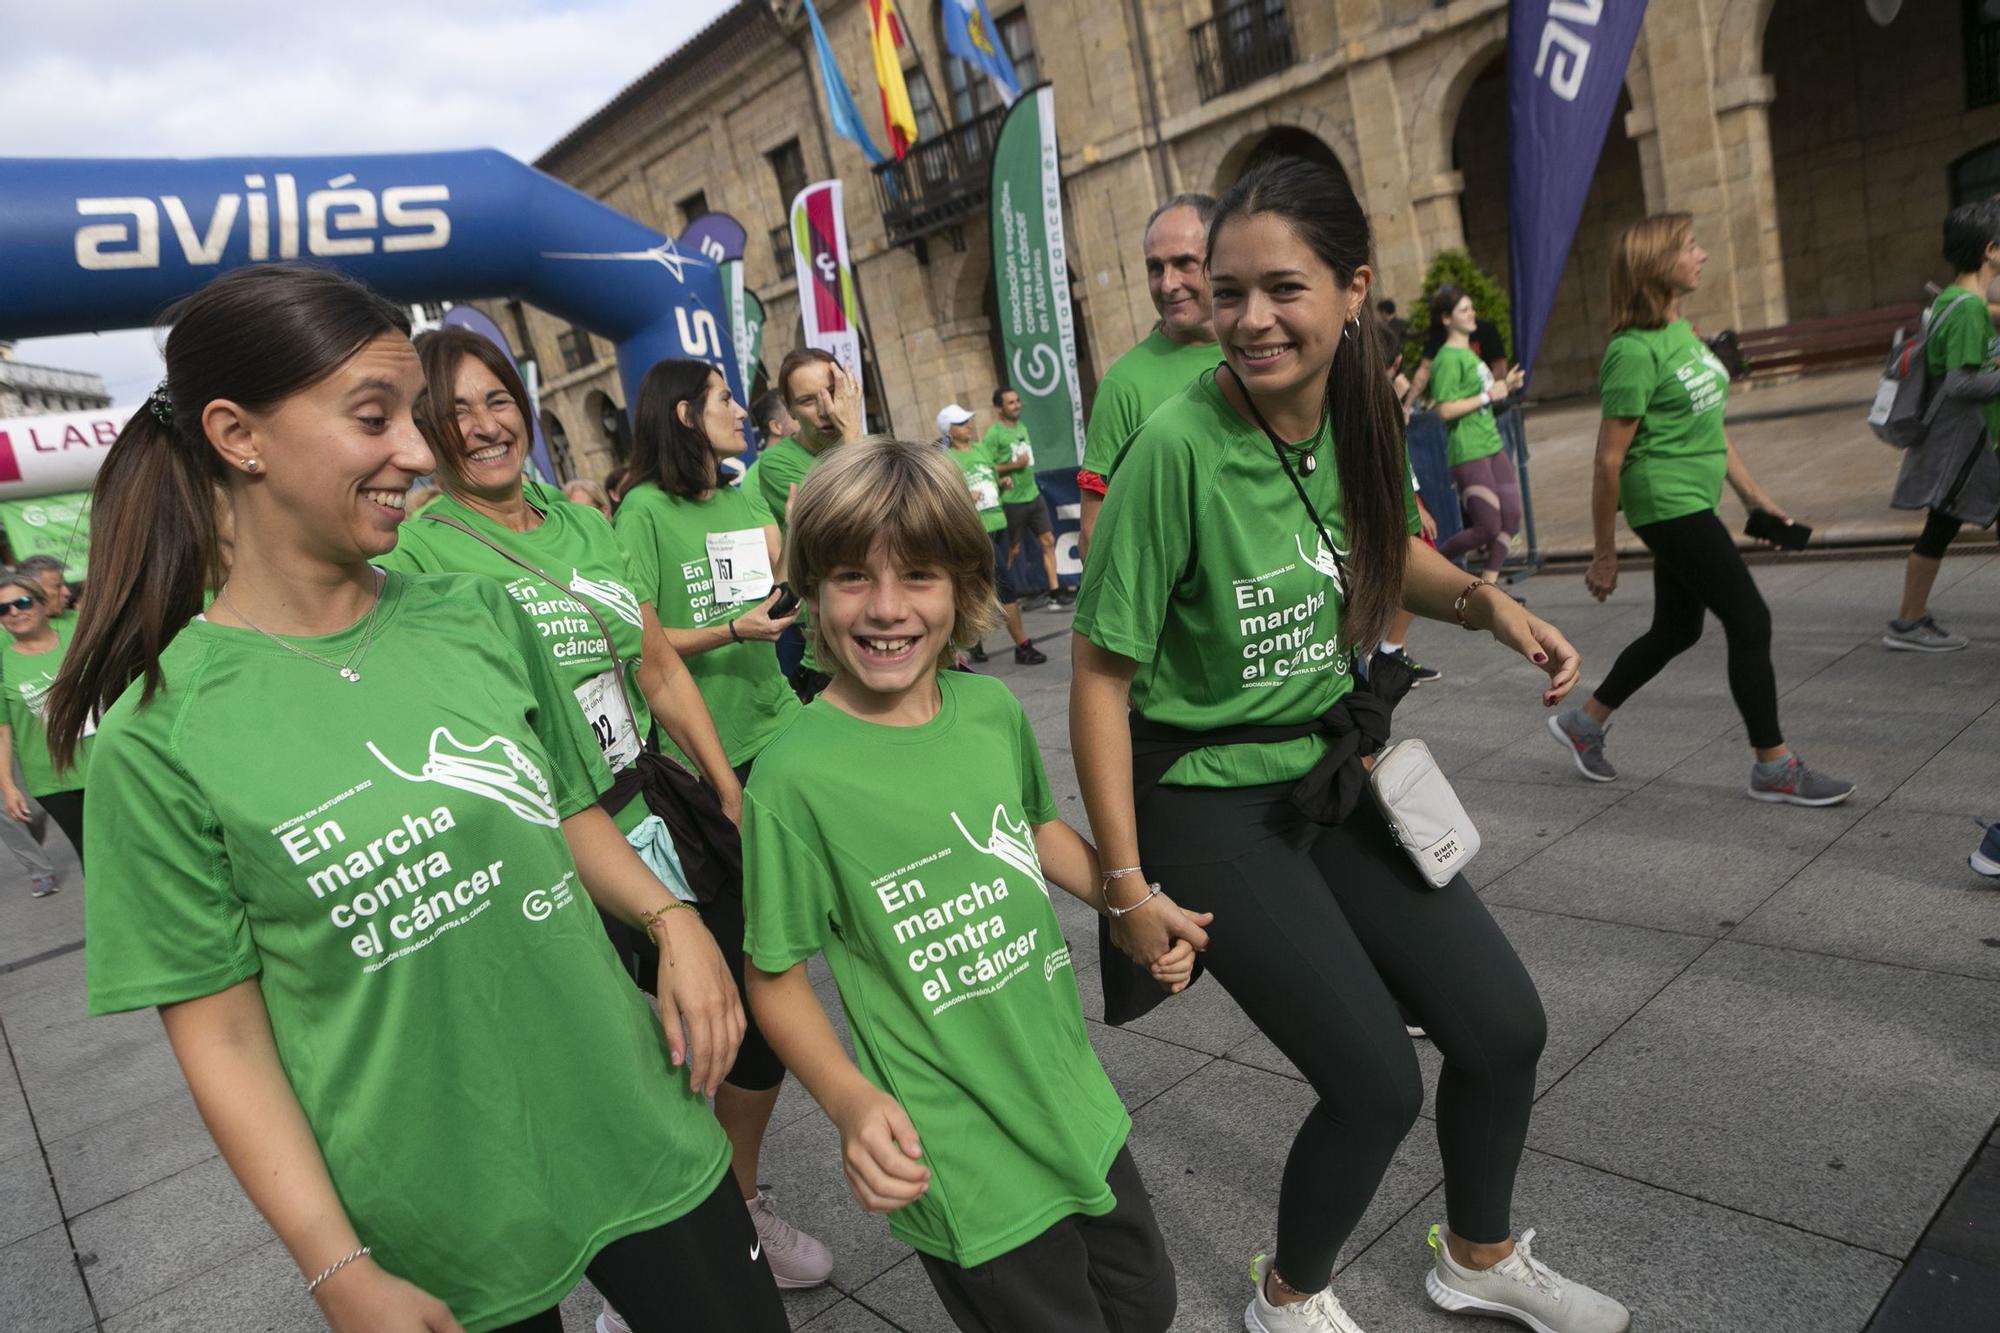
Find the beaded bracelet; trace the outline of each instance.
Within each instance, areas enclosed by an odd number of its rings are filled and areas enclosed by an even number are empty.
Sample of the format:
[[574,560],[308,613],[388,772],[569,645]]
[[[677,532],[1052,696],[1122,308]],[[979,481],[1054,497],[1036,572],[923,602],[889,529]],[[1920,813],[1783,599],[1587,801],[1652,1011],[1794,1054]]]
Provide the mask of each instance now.
[[1476,631],[1477,628],[1468,622],[1466,614],[1470,600],[1480,589],[1490,586],[1484,579],[1478,579],[1471,582],[1458,596],[1453,603],[1453,608],[1458,624],[1467,631]]
[[692,905],[677,899],[666,906],[641,914],[639,919],[650,943],[658,948],[659,940],[655,928],[657,922],[667,914],[675,910],[694,910]]
[[372,1252],[371,1247],[364,1245],[338,1260],[308,1282],[306,1289],[308,1295],[313,1294],[318,1287],[351,1263],[361,1258],[370,1256]]

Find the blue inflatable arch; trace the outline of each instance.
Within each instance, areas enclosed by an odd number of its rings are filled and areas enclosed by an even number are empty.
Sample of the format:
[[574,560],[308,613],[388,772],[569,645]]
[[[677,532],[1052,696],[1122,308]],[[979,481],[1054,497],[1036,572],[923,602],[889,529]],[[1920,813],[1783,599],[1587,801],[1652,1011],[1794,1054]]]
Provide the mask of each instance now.
[[718,268],[707,256],[682,251],[663,235],[494,149],[427,154],[191,159],[0,159],[0,339],[146,326],[168,306],[226,270],[249,263],[295,260],[326,264],[353,275],[400,304],[518,297],[615,342],[628,411],[646,370],[671,356],[709,361],[723,371],[739,401],[743,399]]

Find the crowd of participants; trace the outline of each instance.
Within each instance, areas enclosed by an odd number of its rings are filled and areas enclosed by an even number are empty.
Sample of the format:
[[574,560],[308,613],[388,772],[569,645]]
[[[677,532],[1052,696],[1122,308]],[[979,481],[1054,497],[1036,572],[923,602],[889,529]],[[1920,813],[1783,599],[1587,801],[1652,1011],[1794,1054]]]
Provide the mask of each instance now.
[[[1165,1330],[1177,1306],[1174,1267],[1127,1141],[1132,1123],[1092,1050],[1051,887],[1099,914],[1107,1018],[1125,1022],[1210,973],[1320,1098],[1295,1131],[1243,1322],[1252,1333],[1355,1333],[1378,1314],[1342,1305],[1332,1268],[1422,1107],[1418,1030],[1443,1056],[1435,1113],[1446,1200],[1420,1279],[1431,1303],[1555,1333],[1623,1333],[1626,1308],[1547,1264],[1513,1208],[1546,1021],[1531,977],[1462,875],[1434,888],[1361,792],[1398,695],[1428,674],[1404,649],[1416,617],[1480,632],[1535,667],[1545,710],[1571,694],[1582,664],[1563,634],[1495,584],[1519,521],[1519,486],[1491,416],[1521,382],[1460,291],[1436,296],[1437,341],[1410,381],[1380,313],[1364,212],[1332,172],[1284,159],[1254,169],[1222,199],[1176,196],[1149,218],[1141,240],[1159,324],[1103,378],[1082,460],[1081,589],[1065,591],[1017,393],[1001,385],[989,430],[954,402],[925,443],[865,436],[858,384],[826,353],[798,350],[748,412],[706,363],[663,361],[640,384],[631,465],[605,487],[532,481],[527,393],[503,351],[459,329],[410,336],[403,313],[355,282],[319,269],[261,265],[220,277],[175,310],[163,384],[110,450],[97,486],[91,578],[80,618],[34,569],[0,570],[2,796],[24,826],[34,799],[91,858],[86,947],[93,1013],[156,1007],[207,1127],[335,1330],[559,1330],[558,1302],[585,1275],[605,1297],[599,1332],[786,1328],[779,1289],[827,1282],[836,1258],[758,1183],[762,1141],[787,1070],[832,1120],[850,1192],[915,1251],[961,1330]],[[1722,485],[1779,517],[1722,430],[1728,378],[1679,313],[1706,259],[1684,215],[1629,229],[1613,260],[1618,325],[1605,356],[1590,590],[1612,595],[1618,510],[1654,555],[1655,619],[1584,703],[1547,722],[1586,778],[1609,782],[1608,718],[1718,615],[1729,639],[1729,681],[1754,751],[1750,796],[1818,806],[1853,790],[1804,766],[1778,732],[1769,613],[1717,512]],[[1029,720],[1004,683],[976,671],[982,635],[1004,623],[1021,666],[1045,663],[1021,624],[1022,592],[1074,609],[1070,737],[1090,838],[1060,818]],[[1899,487],[1933,511],[1893,633],[1918,634],[1939,547],[1964,521],[1991,524],[1992,319],[1981,298],[1934,371],[1983,424],[1984,508]],[[1426,392],[1445,418],[1464,529],[1439,550],[1402,443],[1407,407]],[[1987,212],[1946,237],[1965,291],[2000,277],[2000,221]],[[851,1055],[806,969],[823,955],[843,1005]],[[746,419],[769,441],[739,481]]]

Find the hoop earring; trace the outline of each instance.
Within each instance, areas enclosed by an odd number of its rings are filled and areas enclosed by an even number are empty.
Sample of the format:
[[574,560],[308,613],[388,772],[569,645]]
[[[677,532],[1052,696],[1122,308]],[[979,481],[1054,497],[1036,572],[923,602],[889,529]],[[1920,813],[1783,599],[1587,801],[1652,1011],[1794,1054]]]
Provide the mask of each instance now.
[[1352,341],[1359,337],[1359,318],[1357,314],[1343,328],[1343,338],[1347,340]]

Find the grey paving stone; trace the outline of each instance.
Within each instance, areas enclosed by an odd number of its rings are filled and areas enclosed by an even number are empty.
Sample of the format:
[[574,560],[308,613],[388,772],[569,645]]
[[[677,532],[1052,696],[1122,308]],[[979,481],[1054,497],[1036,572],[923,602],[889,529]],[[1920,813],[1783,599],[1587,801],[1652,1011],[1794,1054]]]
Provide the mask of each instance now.
[[[1992,710],[1975,720],[1896,788],[1885,803],[1892,808],[1946,812],[1987,820],[2000,819],[2000,714]],[[1966,838],[1970,825],[1961,822],[1957,841],[1970,843],[1978,838],[1975,830]]]
[[[1213,977],[1206,975],[1188,989],[1169,998],[1144,1017],[1124,1026],[1126,1030],[1212,1055],[1220,1055],[1234,1048],[1255,1031],[1254,1025]],[[1097,964],[1077,973],[1084,1014],[1095,1021],[1103,1018],[1103,992]]]
[[[1279,1184],[1288,1147],[1316,1098],[1307,1085],[1220,1060],[1147,1105],[1136,1115],[1131,1147],[1177,1270],[1181,1309],[1174,1327],[1200,1330],[1237,1328],[1249,1292],[1248,1266],[1253,1256],[1274,1248]],[[1372,1203],[1341,1254],[1350,1259],[1437,1185],[1443,1172],[1432,1136],[1421,1125],[1399,1148]]]
[[[1731,936],[1733,940],[1791,947],[2000,981],[2000,897],[1992,883],[1967,868],[1966,857],[1978,840],[1978,831],[1961,815],[1877,808],[1873,810],[1746,919]],[[2000,785],[2000,752],[1989,760]]]
[[67,1333],[92,1326],[93,1316],[64,1228],[57,1224],[0,1248],[0,1328],[38,1333]]
[[9,1157],[36,1147],[38,1143],[31,1117],[4,1040],[0,1038],[0,1157]]
[[1490,778],[1455,777],[1453,785],[1480,835],[1482,848],[1465,873],[1474,888],[1482,888],[1550,846],[1603,811],[1627,798],[1629,793],[1611,790],[1608,785],[1580,783],[1575,788],[1502,781]]
[[155,1013],[146,1011],[86,1018],[80,957],[53,960],[44,966],[61,971],[51,976],[54,982],[6,1000],[7,1035],[40,1133],[46,1139],[68,1136],[168,1095],[185,1084]]
[[855,1293],[855,1298],[894,1327],[914,1333],[952,1330],[954,1326],[938,1297],[919,1258],[913,1254]]
[[889,1323],[863,1305],[852,1299],[843,1299],[829,1309],[806,1322],[794,1326],[817,1333],[897,1333],[897,1326]]
[[134,1107],[78,1133],[48,1140],[45,1145],[65,1214],[74,1217],[159,1180],[163,1180],[217,1155],[218,1151],[196,1109],[192,1098],[183,1084],[155,1102]]
[[[1715,736],[1738,722],[1725,693],[1690,692],[1664,673],[1615,716],[1606,752],[1620,776],[1614,784],[1601,784],[1616,794],[1636,790],[1697,752]],[[1531,713],[1524,708],[1506,744],[1463,771],[1465,776],[1504,782],[1549,784],[1574,792],[1595,786],[1579,776],[1566,750],[1546,730],[1546,713],[1538,708]],[[1596,679],[1593,675],[1561,707],[1579,705]]]
[[890,1234],[884,1218],[865,1212],[851,1194],[842,1172],[839,1133],[824,1115],[813,1114],[767,1136],[760,1174],[776,1194],[785,1218],[828,1245],[835,1258],[833,1284],[843,1292],[855,1291],[911,1252]]
[[1938,1214],[1923,1240],[1926,1248],[1979,1262],[2000,1273],[2000,1152],[1989,1147],[1982,1150]]
[[1869,1333],[1937,1333],[1941,1330],[1987,1330],[2000,1327],[2000,1270],[1965,1258],[1923,1248],[1914,1255],[1867,1329]]
[[[1514,1215],[1517,1234],[1536,1228],[1535,1255],[1567,1277],[1596,1287],[1629,1306],[1634,1330],[1680,1333],[1858,1333],[1896,1272],[1896,1261],[1710,1204],[1530,1152],[1517,1178]],[[1335,1286],[1351,1314],[1368,1329],[1397,1333],[1467,1333],[1516,1327],[1437,1311],[1424,1293],[1423,1276],[1430,1257],[1424,1238],[1431,1223],[1443,1221],[1444,1200],[1440,1189],[1338,1276]]]
[[273,1233],[238,1187],[225,1162],[218,1156],[71,1219],[71,1232],[77,1253],[93,1257],[86,1273],[101,1316],[108,1318],[125,1312],[195,1276],[221,1266],[271,1241]]
[[1843,807],[1807,810],[1776,806],[1695,788],[1659,782],[1614,807],[1490,885],[1483,894],[1488,902],[1717,937],[1735,926],[1861,817],[1863,810]]
[[1091,1044],[1128,1111],[1139,1107],[1206,1065],[1213,1058],[1203,1053],[1089,1019],[1086,1023]]
[[[1937,655],[1891,651],[1870,640],[1853,648],[1809,681],[1784,695],[1787,708],[1815,715],[1859,706],[1878,708],[1891,702],[1901,712],[1976,716],[2000,697],[2000,642],[1976,642],[1965,650]],[[1879,622],[1867,631],[1878,638],[1881,632]],[[1789,646],[1779,639],[1779,652]]]
[[212,1330],[227,1330],[231,1333],[324,1333],[326,1325],[312,1299],[305,1294],[300,1274],[283,1245],[274,1239],[155,1296],[140,1305],[103,1322],[104,1333],[208,1333]]
[[[1835,705],[1786,711],[1786,740],[1809,766],[1856,784],[1855,795],[1839,810],[1858,811],[1879,803],[1952,741],[1977,714],[1969,706],[1959,712],[1918,712],[1876,700],[1860,700],[1851,706]],[[1673,768],[1667,781],[1708,792],[1719,804],[1724,797],[1754,805],[1741,795],[1747,786],[1751,760],[1741,723]],[[1833,811],[1774,807],[1807,819]]]
[[1995,1069],[2000,1067],[2000,985],[1724,941],[1716,945],[1542,1100],[1530,1129],[1530,1146],[1896,1256],[1907,1253],[1992,1126]]
[[63,1220],[42,1154],[36,1147],[0,1160],[0,1246],[8,1245]]

